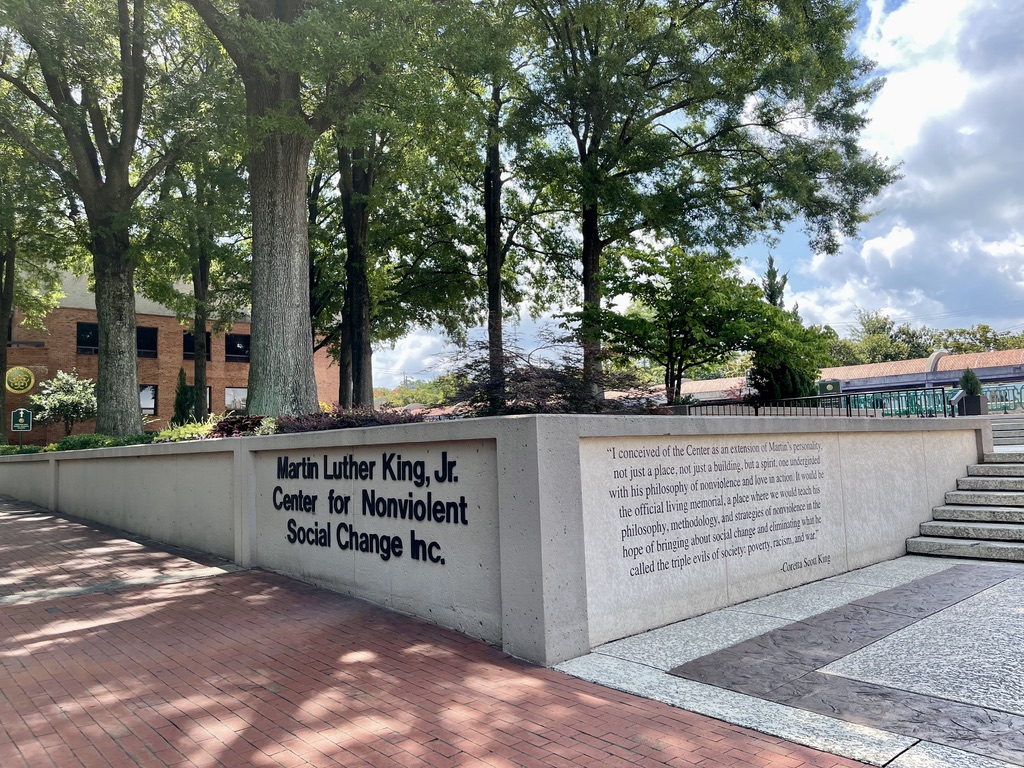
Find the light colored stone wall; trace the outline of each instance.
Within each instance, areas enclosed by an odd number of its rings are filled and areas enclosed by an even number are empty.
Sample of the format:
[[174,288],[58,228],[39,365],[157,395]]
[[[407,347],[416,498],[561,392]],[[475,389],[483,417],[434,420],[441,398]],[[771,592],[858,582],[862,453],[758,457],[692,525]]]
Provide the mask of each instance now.
[[[595,644],[902,554],[906,540],[992,439],[987,419],[915,420],[848,418],[525,416],[12,457],[0,457],[0,492],[153,538],[292,575],[499,643],[511,654],[547,665],[588,652]],[[718,521],[702,520],[685,529],[709,538],[685,549],[656,549],[681,538],[681,532],[640,532],[626,527],[717,512]],[[801,540],[789,526],[782,531],[794,540],[772,546],[777,532],[736,532],[767,519],[791,524],[799,517]],[[757,517],[757,509],[793,502],[812,506]],[[771,445],[789,447],[729,454],[730,447]],[[778,491],[775,499],[754,498],[751,489]],[[665,503],[662,511],[638,510],[644,501]],[[699,551],[719,553],[712,562],[691,559]],[[704,477],[724,487],[689,488]],[[786,456],[786,465],[745,464]],[[622,550],[643,540],[642,553]],[[677,506],[703,498],[703,506]],[[743,555],[728,552],[742,541]],[[692,561],[672,564],[682,554]],[[644,477],[627,476],[640,467]]]
[[905,554],[905,539],[916,534],[944,493],[977,457],[977,442],[971,431],[781,432],[773,435],[723,434],[606,437],[582,439],[580,445],[586,549],[589,641],[591,646]]
[[501,643],[496,452],[494,440],[468,440],[442,443],[403,443],[380,446],[334,446],[314,451],[260,451],[253,463],[255,479],[254,560],[262,565],[406,613],[422,615],[438,623],[496,643]]

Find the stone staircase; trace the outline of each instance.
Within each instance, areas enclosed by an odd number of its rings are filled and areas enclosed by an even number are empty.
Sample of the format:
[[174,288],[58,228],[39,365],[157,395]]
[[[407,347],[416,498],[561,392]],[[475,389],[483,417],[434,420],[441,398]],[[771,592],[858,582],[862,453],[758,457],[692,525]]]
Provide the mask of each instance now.
[[993,439],[993,444],[997,446],[1014,445],[1020,445],[1024,451],[1024,414],[1017,412],[1013,412],[1009,414],[990,413],[990,417],[992,425]]
[[1024,562],[1024,450],[1020,453],[985,453],[984,463],[968,467],[968,475],[957,480],[957,490],[946,492],[944,505],[933,508],[933,520],[920,525],[920,536],[907,539],[907,552],[916,554]]

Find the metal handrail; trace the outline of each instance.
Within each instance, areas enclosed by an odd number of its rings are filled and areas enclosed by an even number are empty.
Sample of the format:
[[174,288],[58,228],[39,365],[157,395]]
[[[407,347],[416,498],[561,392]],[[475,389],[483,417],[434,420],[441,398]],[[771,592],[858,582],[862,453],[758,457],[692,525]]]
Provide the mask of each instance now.
[[747,402],[694,404],[688,407],[688,415],[755,415],[847,416],[897,417],[956,417],[955,408],[950,405],[946,388],[935,388],[821,395],[764,402]]
[[988,411],[1005,413],[1011,411],[1024,410],[1024,384],[1000,384],[998,385],[985,385],[982,390],[983,394],[988,396]]

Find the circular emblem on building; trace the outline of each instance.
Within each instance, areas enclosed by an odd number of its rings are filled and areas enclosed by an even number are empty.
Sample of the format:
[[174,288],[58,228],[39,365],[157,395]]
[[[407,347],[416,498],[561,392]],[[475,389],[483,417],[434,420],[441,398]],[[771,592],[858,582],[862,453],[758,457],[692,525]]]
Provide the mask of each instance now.
[[35,383],[34,375],[28,368],[21,366],[9,368],[5,377],[5,384],[7,391],[16,394],[24,394],[30,391],[33,387]]

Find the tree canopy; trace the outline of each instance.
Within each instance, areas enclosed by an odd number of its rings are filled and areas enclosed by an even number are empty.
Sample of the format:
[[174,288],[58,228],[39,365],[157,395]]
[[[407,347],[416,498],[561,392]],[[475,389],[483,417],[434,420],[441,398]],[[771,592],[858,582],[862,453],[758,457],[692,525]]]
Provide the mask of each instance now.
[[[869,62],[849,52],[856,6],[843,0],[709,2],[705,0],[543,0],[433,3],[414,0],[137,0],[106,4],[83,0],[8,0],[0,10],[0,130],[30,163],[91,256],[100,331],[97,429],[114,434],[137,432],[139,424],[133,299],[137,285],[176,310],[202,347],[205,326],[245,304],[252,313],[248,408],[262,415],[303,414],[318,409],[312,357],[316,346],[330,348],[342,369],[341,402],[372,402],[371,350],[419,325],[440,324],[453,338],[487,315],[492,409],[502,401],[505,302],[576,308],[584,378],[591,401],[601,396],[605,342],[662,363],[670,396],[685,371],[722,362],[737,349],[755,351],[758,337],[781,333],[793,344],[808,343],[773,298],[738,280],[730,254],[753,239],[800,219],[815,251],[832,252],[865,221],[869,199],[896,177],[893,166],[858,147],[864,106],[878,88]],[[609,311],[608,299],[631,295],[637,308],[624,316]],[[193,373],[198,386],[204,376],[201,350]]]

